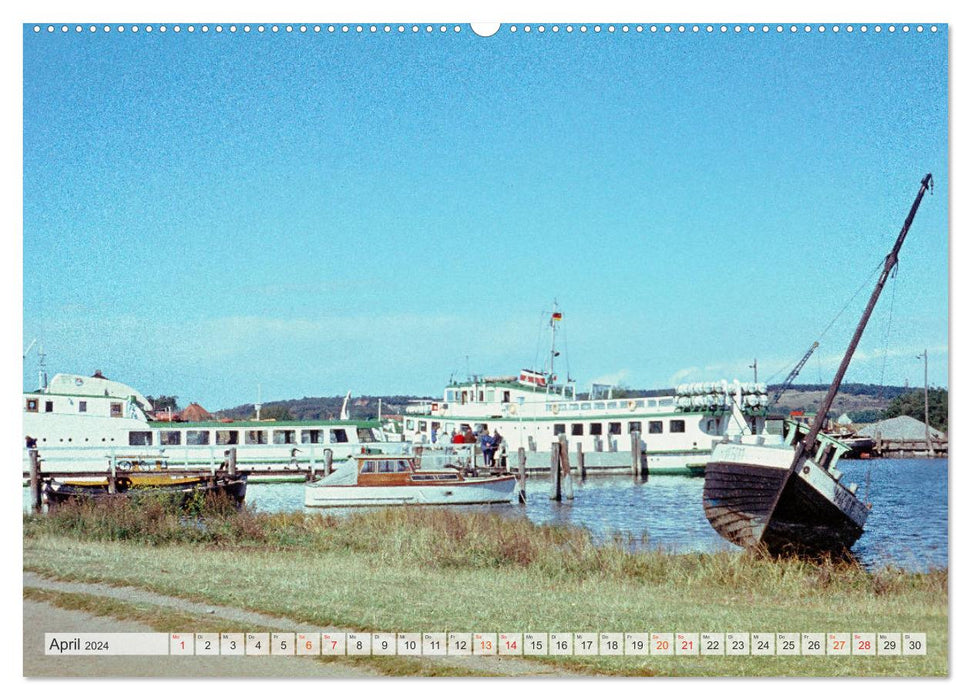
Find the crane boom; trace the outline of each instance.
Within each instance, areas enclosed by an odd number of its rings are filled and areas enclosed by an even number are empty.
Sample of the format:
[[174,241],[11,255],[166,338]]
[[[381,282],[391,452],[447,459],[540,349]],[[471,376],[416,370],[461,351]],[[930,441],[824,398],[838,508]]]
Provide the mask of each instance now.
[[819,345],[819,341],[815,341],[797,364],[790,372],[772,398],[770,405],[774,405],[782,395],[791,385],[802,369],[810,357]]

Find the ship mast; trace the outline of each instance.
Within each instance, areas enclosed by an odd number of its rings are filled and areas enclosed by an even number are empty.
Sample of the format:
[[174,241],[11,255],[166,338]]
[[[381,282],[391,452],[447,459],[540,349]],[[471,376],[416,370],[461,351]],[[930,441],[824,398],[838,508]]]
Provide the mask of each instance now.
[[558,304],[554,298],[553,309],[550,320],[551,334],[550,365],[549,368],[549,380],[547,384],[547,395],[553,388],[553,383],[555,379],[554,365],[555,359],[559,354],[556,350],[556,331],[557,323],[562,316],[558,309]]
[[794,470],[798,467],[799,457],[812,448],[835,398],[851,360],[885,284],[898,262],[898,254],[926,191],[933,188],[932,174],[928,173],[923,179],[918,193],[894,245],[891,251],[885,259],[883,270],[851,340],[831,385],[820,407],[810,431],[797,450],[797,457],[793,464]]

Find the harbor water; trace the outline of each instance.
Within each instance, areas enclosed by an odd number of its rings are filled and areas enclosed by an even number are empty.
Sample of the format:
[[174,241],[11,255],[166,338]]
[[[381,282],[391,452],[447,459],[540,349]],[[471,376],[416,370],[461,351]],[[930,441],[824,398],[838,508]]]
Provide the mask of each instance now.
[[[549,478],[537,474],[527,480],[528,504],[456,507],[461,509],[498,513],[514,522],[521,517],[538,524],[566,524],[587,528],[597,541],[608,541],[618,534],[637,548],[655,548],[674,553],[709,552],[737,549],[716,534],[705,518],[702,505],[703,478],[685,476],[652,476],[644,483],[627,476],[590,476],[585,482],[575,481],[575,499],[561,502],[549,500]],[[876,459],[864,461],[841,460],[844,483],[859,483],[858,496],[873,506],[862,537],[852,550],[859,560],[870,569],[892,564],[913,572],[948,567],[948,459]],[[246,502],[258,511],[281,512],[304,510],[304,483],[251,483],[247,489]],[[327,509],[323,512],[339,516],[359,509]],[[24,488],[24,508],[28,508],[29,496]]]
[[[737,549],[718,536],[705,518],[702,503],[703,479],[699,477],[661,476],[650,477],[647,482],[636,482],[628,476],[592,476],[582,483],[576,480],[574,501],[550,501],[548,477],[532,475],[527,482],[527,505],[468,506],[464,509],[498,513],[513,519],[524,517],[537,524],[568,524],[587,528],[598,541],[606,541],[618,534],[633,540],[637,548],[656,548],[675,553],[719,551]],[[873,506],[863,535],[852,551],[868,569],[890,564],[915,572],[948,566],[948,461],[944,459],[878,459],[863,461],[841,460],[844,483],[859,483],[858,495]],[[258,510],[277,512],[303,509],[303,483],[251,484],[247,491],[247,501]],[[351,509],[325,509],[330,514],[348,513]]]

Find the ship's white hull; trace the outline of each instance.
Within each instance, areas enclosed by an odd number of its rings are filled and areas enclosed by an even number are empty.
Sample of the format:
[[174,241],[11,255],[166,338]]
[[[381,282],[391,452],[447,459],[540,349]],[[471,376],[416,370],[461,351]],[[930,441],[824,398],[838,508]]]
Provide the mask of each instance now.
[[305,506],[310,507],[390,506],[407,505],[461,505],[510,503],[514,498],[516,486],[516,477],[508,476],[487,479],[462,481],[444,485],[363,486],[356,485],[307,486],[305,490]]

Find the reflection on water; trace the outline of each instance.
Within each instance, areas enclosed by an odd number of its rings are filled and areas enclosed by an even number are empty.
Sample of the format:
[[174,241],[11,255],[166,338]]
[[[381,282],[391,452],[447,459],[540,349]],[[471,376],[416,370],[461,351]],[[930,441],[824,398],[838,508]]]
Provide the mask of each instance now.
[[[528,505],[459,507],[464,509],[499,513],[512,518],[525,517],[537,524],[555,523],[584,526],[601,542],[617,535],[644,540],[637,546],[659,548],[674,552],[714,551],[736,549],[716,534],[705,518],[702,505],[703,479],[696,477],[657,476],[642,484],[623,476],[594,476],[576,485],[574,501],[558,503],[548,498],[548,482],[545,476],[533,476],[527,481]],[[868,568],[891,564],[918,571],[948,565],[948,544],[947,459],[841,461],[844,483],[855,482],[861,485],[857,494],[874,505],[863,535],[852,551]],[[303,509],[303,484],[251,484],[247,491],[247,501],[259,510],[280,512]],[[333,515],[345,514],[351,509],[326,509]]]
[[[498,513],[513,519],[525,517],[537,524],[570,524],[587,528],[598,541],[608,540],[618,534],[638,541],[637,547],[659,548],[671,552],[707,552],[736,549],[717,535],[704,517],[702,502],[703,479],[698,477],[656,476],[643,484],[623,476],[595,476],[575,485],[575,500],[558,503],[548,498],[548,479],[543,476],[533,476],[527,481],[528,505],[466,506],[458,508]],[[844,483],[859,483],[858,496],[874,504],[863,535],[853,550],[861,562],[871,568],[890,563],[915,572],[948,565],[948,461],[943,459],[840,461]],[[273,512],[304,510],[304,483],[274,484],[250,484],[247,489],[247,502],[258,510]],[[342,515],[353,509],[325,509],[328,514]],[[28,490],[24,487],[24,509],[29,505]]]

